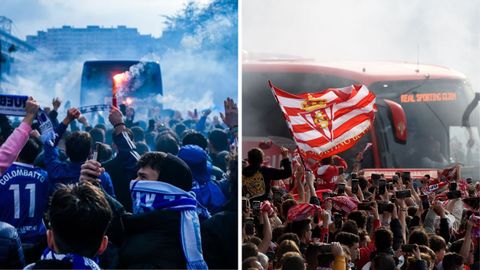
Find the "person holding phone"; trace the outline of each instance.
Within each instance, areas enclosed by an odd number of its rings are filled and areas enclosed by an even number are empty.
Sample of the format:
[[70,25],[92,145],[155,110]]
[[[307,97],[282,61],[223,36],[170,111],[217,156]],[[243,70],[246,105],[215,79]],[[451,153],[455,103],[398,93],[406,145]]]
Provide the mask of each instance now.
[[348,167],[346,161],[336,154],[332,156],[328,157],[321,160],[319,166],[314,171],[316,178],[319,178],[323,180],[321,184],[317,184],[317,189],[335,189],[336,184],[334,181],[334,177],[338,176],[342,173],[346,171]]

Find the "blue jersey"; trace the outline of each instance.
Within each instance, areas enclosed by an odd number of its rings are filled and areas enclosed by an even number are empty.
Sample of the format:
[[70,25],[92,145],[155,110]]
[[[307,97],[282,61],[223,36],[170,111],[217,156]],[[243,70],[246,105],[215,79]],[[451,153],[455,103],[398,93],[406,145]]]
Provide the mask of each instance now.
[[46,171],[28,164],[14,162],[0,177],[0,220],[8,223],[17,228],[18,233],[22,241],[28,243],[35,243],[39,236],[44,236],[46,231],[43,219],[44,213],[47,206],[49,185],[48,177]]

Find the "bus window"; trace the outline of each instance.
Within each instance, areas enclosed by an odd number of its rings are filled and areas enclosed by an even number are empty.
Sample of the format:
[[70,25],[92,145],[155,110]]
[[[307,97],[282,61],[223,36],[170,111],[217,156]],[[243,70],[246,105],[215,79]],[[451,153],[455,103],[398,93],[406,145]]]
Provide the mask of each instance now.
[[[368,88],[376,93],[377,99],[388,98],[401,104],[405,110],[407,121],[408,139],[405,145],[397,143],[393,140],[393,135],[390,131],[382,133],[381,131],[390,130],[389,121],[383,121],[383,126],[377,127],[377,134],[383,137],[389,147],[390,155],[394,155],[396,162],[393,166],[403,168],[411,167],[416,168],[440,168],[448,166],[454,162],[451,153],[450,133],[455,126],[460,126],[463,112],[471,98],[473,92],[462,80],[445,80],[405,81],[377,82]],[[473,117],[471,122],[474,123],[473,119],[478,119],[478,115]]]
[[471,136],[468,131],[466,127],[457,126],[450,126],[449,134],[450,156],[450,160],[456,163],[460,163],[466,166],[473,166],[478,165],[478,161],[480,156],[480,141],[479,130],[477,126],[471,126]]

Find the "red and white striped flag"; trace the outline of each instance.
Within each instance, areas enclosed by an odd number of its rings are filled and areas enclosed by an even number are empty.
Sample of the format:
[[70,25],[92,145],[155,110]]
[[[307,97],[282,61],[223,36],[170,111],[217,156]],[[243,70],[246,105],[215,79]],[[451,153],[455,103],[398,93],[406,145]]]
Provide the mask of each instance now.
[[317,160],[345,151],[354,145],[368,130],[374,119],[374,114],[376,110],[375,100],[376,96],[368,90],[366,86],[360,85],[356,85],[343,88],[330,88],[318,93],[305,93],[297,95],[288,93],[276,87],[269,81],[270,86],[284,114],[286,120],[292,132],[301,154],[306,158],[311,158]]

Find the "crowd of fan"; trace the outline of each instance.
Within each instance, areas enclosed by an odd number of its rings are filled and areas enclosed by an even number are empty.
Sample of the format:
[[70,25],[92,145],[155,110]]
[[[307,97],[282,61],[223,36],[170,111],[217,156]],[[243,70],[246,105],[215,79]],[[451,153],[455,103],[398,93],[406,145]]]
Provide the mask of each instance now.
[[[419,179],[414,179],[405,172],[387,178],[381,174],[366,175],[357,165],[355,171],[347,173],[347,163],[340,157],[335,155],[322,161],[306,170],[298,156],[290,159],[287,149],[282,148],[281,169],[264,165],[265,157],[261,148],[251,148],[242,170],[242,269],[339,269],[356,269],[391,270],[395,269],[436,270],[479,269],[480,216],[479,211],[480,184],[469,180],[433,179],[427,175]],[[361,159],[357,159],[355,163],[361,163]]]
[[112,107],[108,116],[108,123],[101,116],[95,126],[75,108],[68,108],[64,120],[57,119],[61,102],[57,98],[52,101],[53,108],[46,110],[57,135],[50,141],[40,136],[36,119],[40,104],[30,97],[25,105],[26,115],[20,123],[0,114],[0,228],[0,268],[23,268],[34,269],[57,268],[93,269],[104,268],[159,268],[180,269],[237,268],[237,143],[238,109],[232,98],[225,101],[225,111],[211,121],[207,110],[200,116],[192,112],[186,120],[178,113],[167,119],[154,112],[148,121],[135,121],[135,110],[129,106],[119,109]]

